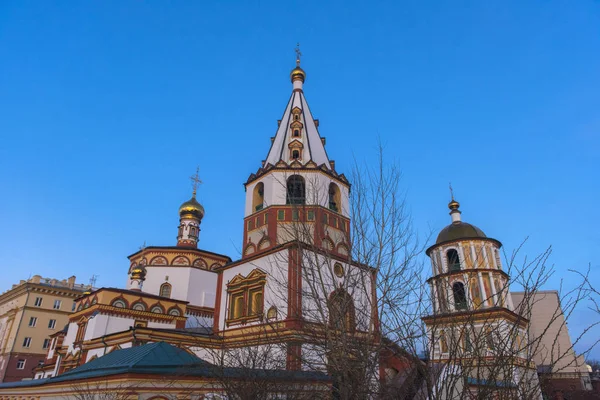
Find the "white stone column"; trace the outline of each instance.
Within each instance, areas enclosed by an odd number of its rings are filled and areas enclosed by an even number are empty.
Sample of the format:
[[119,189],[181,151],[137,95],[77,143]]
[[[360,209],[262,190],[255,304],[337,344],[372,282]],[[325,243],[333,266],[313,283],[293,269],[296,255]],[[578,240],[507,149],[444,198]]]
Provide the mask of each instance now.
[[494,305],[499,305],[498,296],[498,292],[496,287],[495,286],[493,276],[491,272],[488,273],[488,274],[492,292],[493,292],[493,295]]
[[448,308],[451,312],[456,310],[455,308],[453,292],[448,279],[444,279],[444,283],[446,286],[447,298],[448,304]]
[[458,251],[460,259],[459,261],[463,269],[466,269],[467,265],[466,264],[466,260],[464,254],[463,248],[461,244],[462,243],[458,243]]
[[498,267],[496,259],[495,250],[494,246],[490,246],[492,253],[492,257],[493,265],[495,269],[498,269]]
[[483,254],[484,266],[487,270],[488,269],[490,268],[490,264],[488,256],[488,247],[487,243],[483,243],[482,248],[482,252]]
[[478,271],[477,275],[478,277],[478,281],[482,298],[483,305],[489,307],[490,305],[490,300],[488,299],[488,295],[485,289],[485,288],[482,277],[482,273]]
[[433,297],[432,306],[433,304],[433,313],[436,314],[438,313],[440,309],[439,304],[439,300],[437,294],[437,289],[435,284],[435,280],[430,283],[431,292]]
[[475,247],[472,241],[469,242],[470,247],[471,257],[473,264],[473,268],[477,268],[479,267],[478,262],[478,260],[476,252]]

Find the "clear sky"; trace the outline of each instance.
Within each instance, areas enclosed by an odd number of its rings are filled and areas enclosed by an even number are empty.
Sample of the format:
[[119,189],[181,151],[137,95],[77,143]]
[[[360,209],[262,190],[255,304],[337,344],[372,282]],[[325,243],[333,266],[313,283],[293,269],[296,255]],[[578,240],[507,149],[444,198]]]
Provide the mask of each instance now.
[[[289,71],[294,67],[294,45],[300,41],[307,78],[305,92],[338,171],[349,171],[353,158],[373,160],[376,137],[382,137],[388,155],[400,163],[415,223],[422,235],[448,225],[448,184],[451,180],[465,220],[475,224],[511,251],[526,237],[530,237],[522,255],[534,256],[552,244],[556,274],[546,289],[557,288],[569,269],[592,269],[593,281],[600,288],[600,182],[600,1],[372,1],[178,1],[107,1],[85,2],[43,1],[1,1],[0,11],[0,292],[35,273],[61,279],[76,274],[78,281],[87,282],[92,274],[99,275],[97,286],[125,286],[128,256],[142,245],[175,245],[179,205],[190,197],[190,176],[199,164],[203,183],[198,196],[206,210],[199,247],[238,258],[241,241],[245,180],[263,161],[291,90]],[[593,315],[581,310],[569,325],[576,333]]]

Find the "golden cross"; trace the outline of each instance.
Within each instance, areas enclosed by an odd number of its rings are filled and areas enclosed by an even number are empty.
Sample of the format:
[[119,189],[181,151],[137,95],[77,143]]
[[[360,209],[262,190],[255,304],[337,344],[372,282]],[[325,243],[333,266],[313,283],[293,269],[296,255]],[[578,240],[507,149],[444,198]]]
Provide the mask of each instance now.
[[300,51],[300,46],[298,42],[295,50],[296,54],[296,60],[297,66],[300,66],[300,58],[302,54]]
[[195,198],[197,191],[198,186],[203,183],[199,178],[199,167],[197,167],[196,174],[190,177],[191,181],[192,181],[193,193],[193,197]]
[[450,181],[449,186],[449,187],[451,195],[451,200],[454,201],[454,198],[453,189]]

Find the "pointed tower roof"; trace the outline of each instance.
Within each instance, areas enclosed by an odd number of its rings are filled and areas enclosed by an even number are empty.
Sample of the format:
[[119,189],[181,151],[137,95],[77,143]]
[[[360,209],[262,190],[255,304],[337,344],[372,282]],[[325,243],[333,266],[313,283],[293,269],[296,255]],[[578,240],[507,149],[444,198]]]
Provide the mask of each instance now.
[[[281,160],[287,163],[300,162],[303,166],[311,162],[319,166],[324,165],[331,171],[332,167],[324,146],[324,140],[320,137],[318,129],[318,121],[314,119],[303,92],[303,84],[307,75],[300,66],[300,52],[297,48],[296,66],[290,74],[293,87],[293,91],[286,107],[264,165],[277,165]],[[298,158],[294,158],[292,149],[299,149]]]

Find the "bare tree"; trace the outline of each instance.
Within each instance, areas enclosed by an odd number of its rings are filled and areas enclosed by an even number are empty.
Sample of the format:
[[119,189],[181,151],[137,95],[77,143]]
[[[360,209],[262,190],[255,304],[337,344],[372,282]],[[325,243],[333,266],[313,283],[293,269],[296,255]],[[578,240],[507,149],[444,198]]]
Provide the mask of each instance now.
[[[270,292],[264,295],[265,308],[260,314],[261,334],[254,330],[245,346],[221,349],[217,364],[242,369],[291,369],[326,373],[331,377],[334,398],[357,399],[374,397],[440,399],[461,398],[540,399],[540,378],[547,367],[554,373],[579,367],[573,350],[599,321],[591,321],[585,331],[566,345],[563,339],[567,321],[577,307],[596,295],[585,274],[579,274],[580,282],[560,291],[558,302],[544,323],[536,322],[536,331],[532,331],[530,322],[554,268],[548,264],[550,249],[536,257],[519,259],[521,247],[506,256],[502,272],[493,292],[477,293],[477,286],[464,288],[464,302],[451,310],[449,304],[458,301],[448,280],[436,289],[438,297],[425,282],[432,272],[424,264],[422,254],[429,237],[419,238],[414,229],[402,187],[400,168],[386,160],[381,144],[376,165],[356,162],[351,175],[352,189],[347,203],[337,204],[331,200],[331,193],[323,181],[306,173],[306,199],[288,202],[293,220],[279,223],[277,243],[283,248],[271,261],[269,272]],[[269,386],[254,376],[229,391],[236,398],[246,398],[237,393],[251,393],[259,399],[258,390]],[[480,269],[490,256],[480,249],[470,256],[471,269]],[[289,326],[270,314],[270,305],[290,304],[285,319]],[[284,188],[293,171],[279,178]],[[512,302],[510,291],[519,289],[518,301]],[[316,224],[325,224],[325,234],[316,231]]]

